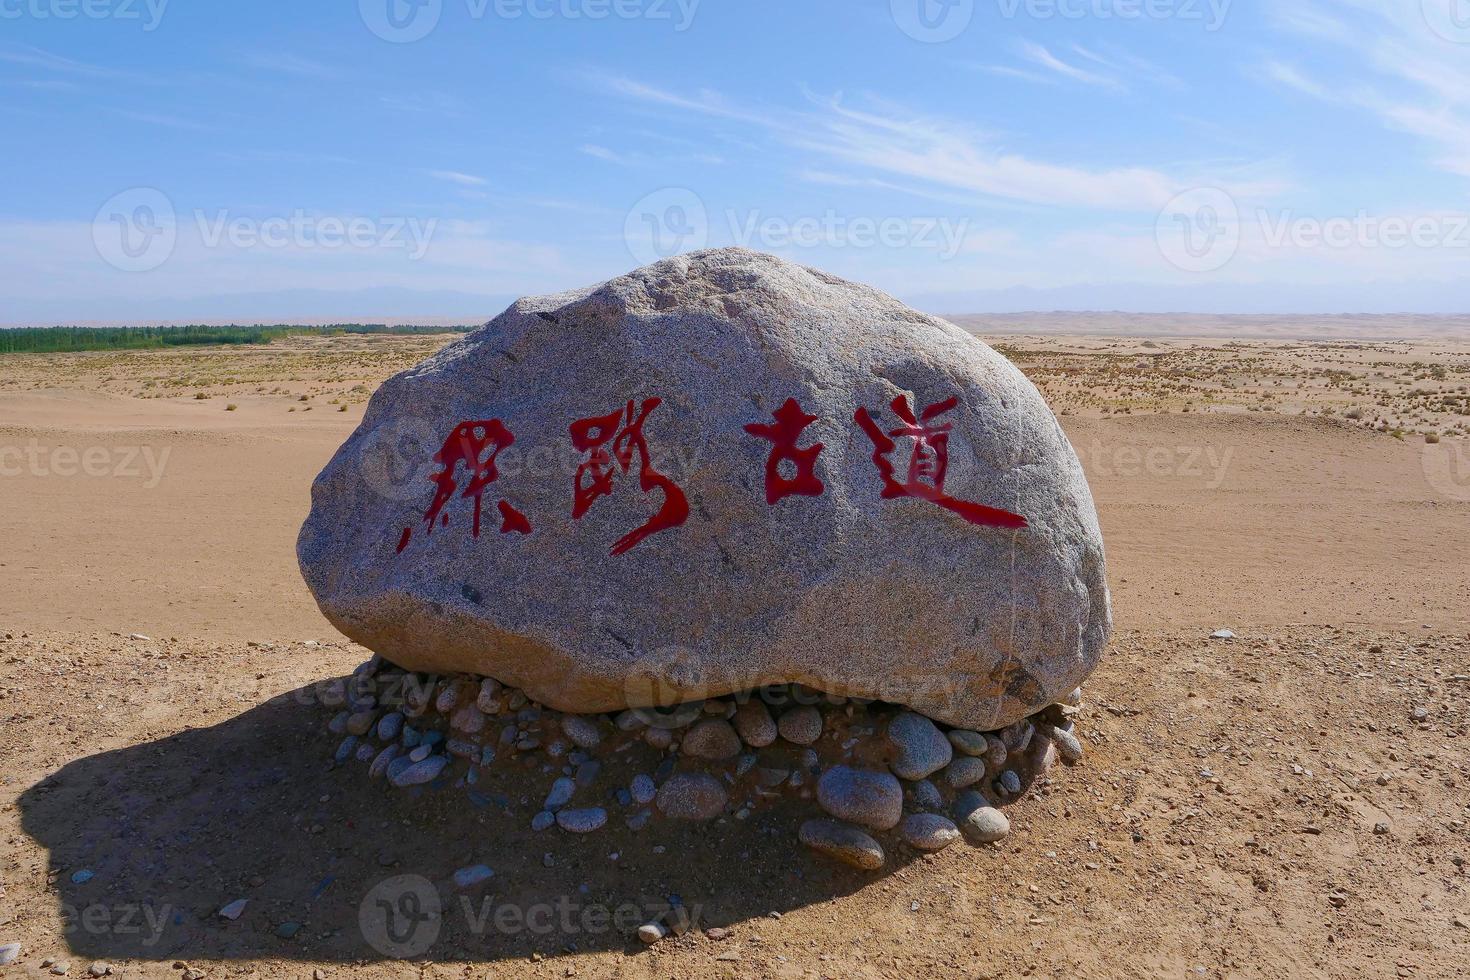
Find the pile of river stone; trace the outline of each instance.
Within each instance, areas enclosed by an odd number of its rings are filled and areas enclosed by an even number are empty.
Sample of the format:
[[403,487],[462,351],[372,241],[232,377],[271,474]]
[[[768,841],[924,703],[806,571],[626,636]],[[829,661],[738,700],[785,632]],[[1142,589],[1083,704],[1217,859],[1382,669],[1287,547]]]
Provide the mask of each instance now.
[[784,798],[814,799],[829,816],[806,821],[799,830],[801,842],[819,852],[867,871],[883,867],[887,855],[876,834],[891,835],[914,849],[932,853],[964,837],[976,845],[1002,840],[1011,828],[999,806],[1015,799],[1059,758],[1076,763],[1083,753],[1072,722],[1081,705],[1081,689],[1031,717],[990,733],[942,727],[924,716],[892,704],[837,698],[795,684],[657,709],[626,710],[616,714],[565,714],[535,704],[523,692],[488,678],[410,673],[374,657],[346,678],[327,684],[321,698],[334,712],[327,728],[340,738],[335,763],[366,763],[368,776],[401,788],[454,785],[473,793],[503,769],[515,773],[513,786],[536,787],[528,808],[532,830],[591,834],[618,818],[636,832],[658,819],[708,821],[727,816],[742,820]]

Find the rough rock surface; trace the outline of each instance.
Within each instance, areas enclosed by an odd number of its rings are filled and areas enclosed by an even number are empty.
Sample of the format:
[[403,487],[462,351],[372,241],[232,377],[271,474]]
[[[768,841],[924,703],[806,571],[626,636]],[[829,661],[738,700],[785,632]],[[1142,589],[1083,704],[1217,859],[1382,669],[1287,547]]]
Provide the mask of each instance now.
[[[1078,459],[1035,387],[1004,358],[956,326],[907,308],[876,290],[744,249],[682,255],[592,288],[519,301],[493,322],[381,386],[359,427],[319,476],[298,548],[303,574],[328,619],[350,637],[410,670],[491,675],[562,711],[591,712],[701,698],[782,681],[901,703],[948,723],[988,731],[1024,716],[1071,690],[1092,671],[1111,629],[1103,550],[1093,503]],[[808,481],[774,450],[788,398],[799,408],[792,445],[813,460]],[[917,428],[951,427],[914,438],[899,413],[911,413]],[[943,446],[945,482],[935,486]]]

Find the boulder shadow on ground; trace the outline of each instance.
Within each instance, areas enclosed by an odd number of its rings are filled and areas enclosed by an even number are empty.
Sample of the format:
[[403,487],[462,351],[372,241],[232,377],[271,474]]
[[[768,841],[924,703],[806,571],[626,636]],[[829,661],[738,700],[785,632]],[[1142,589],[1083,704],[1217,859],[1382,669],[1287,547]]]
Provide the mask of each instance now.
[[[615,949],[640,950],[636,927],[667,909],[671,896],[682,902],[699,928],[730,927],[738,940],[745,922],[847,894],[873,883],[918,855],[894,846],[885,872],[861,874],[809,853],[795,841],[801,820],[818,814],[815,802],[791,799],[743,820],[694,825],[657,820],[637,833],[627,829],[616,805],[605,829],[582,836],[528,826],[551,775],[509,771],[470,792],[448,784],[406,792],[367,778],[364,764],[330,767],[335,740],[325,734],[309,687],[270,700],[223,723],[75,760],[21,794],[22,825],[49,853],[49,871],[58,895],[68,944],[75,955],[104,960],[296,958],[321,962],[399,958],[475,961]],[[454,871],[481,863],[495,870],[490,880],[463,890],[453,880]],[[219,913],[243,898],[245,908],[232,920]]]

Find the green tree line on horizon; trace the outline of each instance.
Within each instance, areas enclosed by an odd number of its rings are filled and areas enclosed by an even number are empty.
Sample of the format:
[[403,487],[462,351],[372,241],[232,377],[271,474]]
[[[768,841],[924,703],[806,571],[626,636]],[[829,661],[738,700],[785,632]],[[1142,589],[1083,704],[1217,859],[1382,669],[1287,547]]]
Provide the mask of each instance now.
[[364,324],[299,325],[285,324],[244,326],[234,325],[223,326],[193,325],[158,327],[38,327],[0,328],[0,353],[47,353],[165,348],[172,346],[266,344],[280,338],[305,335],[382,334],[416,335],[468,331],[469,326],[447,326]]

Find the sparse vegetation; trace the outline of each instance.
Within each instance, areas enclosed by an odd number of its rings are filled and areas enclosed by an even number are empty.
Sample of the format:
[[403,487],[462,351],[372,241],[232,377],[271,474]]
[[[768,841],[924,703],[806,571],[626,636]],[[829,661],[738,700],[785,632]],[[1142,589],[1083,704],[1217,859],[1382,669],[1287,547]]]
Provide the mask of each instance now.
[[304,335],[329,336],[345,334],[419,335],[464,332],[471,327],[391,326],[380,324],[339,324],[320,326],[279,324],[266,326],[188,326],[104,328],[82,327],[0,328],[0,353],[52,353],[86,351],[151,349],[179,346],[267,344],[279,338]]

